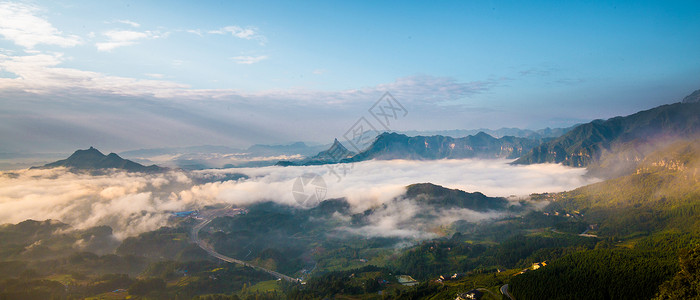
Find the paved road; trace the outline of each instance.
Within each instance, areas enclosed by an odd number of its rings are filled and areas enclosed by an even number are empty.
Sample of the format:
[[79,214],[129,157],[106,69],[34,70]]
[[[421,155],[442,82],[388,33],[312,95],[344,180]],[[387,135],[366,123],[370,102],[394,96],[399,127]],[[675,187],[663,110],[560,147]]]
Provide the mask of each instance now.
[[210,223],[215,217],[204,219],[201,223],[200,223],[193,227],[191,234],[191,238],[198,246],[204,250],[210,255],[217,258],[230,263],[233,263],[253,268],[257,270],[265,272],[277,278],[292,282],[300,282],[300,279],[295,278],[282,274],[278,272],[254,265],[250,264],[246,262],[223,255],[215,251],[213,247],[204,242],[199,239],[198,235],[200,230]]
[[504,295],[508,297],[509,299],[514,300],[515,300],[515,296],[514,298],[508,291],[508,284],[504,284],[500,289],[500,292]]

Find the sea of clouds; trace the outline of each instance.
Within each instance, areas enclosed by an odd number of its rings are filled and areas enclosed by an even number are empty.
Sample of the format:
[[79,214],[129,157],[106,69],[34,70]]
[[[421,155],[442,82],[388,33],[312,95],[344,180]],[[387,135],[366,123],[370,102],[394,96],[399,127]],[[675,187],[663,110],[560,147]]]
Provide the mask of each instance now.
[[[271,201],[290,206],[300,206],[291,193],[296,179],[303,174],[313,173],[323,177],[327,190],[325,198],[346,198],[354,213],[374,208],[374,212],[369,218],[371,224],[365,227],[348,229],[358,234],[405,237],[429,237],[424,228],[412,223],[411,219],[426,210],[411,199],[401,199],[408,184],[427,182],[471,192],[478,191],[490,196],[526,196],[532,193],[565,191],[598,181],[585,175],[586,169],[564,167],[556,164],[546,164],[522,166],[509,164],[508,160],[463,160],[409,161],[405,160],[371,161],[341,165],[245,168],[204,170],[190,172],[175,170],[159,174],[147,174],[113,171],[102,174],[73,173],[64,168],[15,170],[0,173],[0,223],[16,223],[28,219],[41,220],[50,219],[59,220],[80,229],[101,225],[112,226],[116,238],[121,239],[168,225],[172,212],[198,209],[208,205],[224,203],[236,206],[245,206],[264,201]],[[479,213],[465,209],[434,212],[441,222],[430,225],[435,226],[459,220],[478,221],[499,217],[499,212]],[[221,178],[234,173],[246,174],[248,178],[200,183],[202,178]]]

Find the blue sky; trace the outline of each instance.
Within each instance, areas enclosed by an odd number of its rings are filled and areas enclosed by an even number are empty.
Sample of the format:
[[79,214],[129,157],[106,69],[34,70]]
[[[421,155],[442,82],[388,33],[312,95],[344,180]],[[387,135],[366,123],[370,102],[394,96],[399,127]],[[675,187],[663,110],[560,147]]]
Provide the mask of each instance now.
[[565,126],[589,120],[627,114],[676,101],[700,86],[700,1],[565,1],[444,1],[437,5],[425,2],[327,1],[133,1],[0,1],[0,135],[5,142],[0,151],[61,150],[96,145],[118,150],[147,147],[219,144],[241,147],[255,143],[279,143],[297,140],[327,142],[344,133],[385,92],[390,92],[407,108],[407,118],[396,122],[394,130],[427,130],[513,127],[530,128]]

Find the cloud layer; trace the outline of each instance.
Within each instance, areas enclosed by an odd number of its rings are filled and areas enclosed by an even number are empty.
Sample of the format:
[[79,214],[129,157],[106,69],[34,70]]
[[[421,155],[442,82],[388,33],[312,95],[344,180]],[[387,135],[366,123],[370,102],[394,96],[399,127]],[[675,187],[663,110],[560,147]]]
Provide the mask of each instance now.
[[479,160],[465,159],[459,160],[414,161],[403,160],[373,161],[349,164],[295,167],[271,167],[197,171],[205,173],[223,173],[236,171],[247,175],[253,179],[239,183],[233,182],[213,183],[196,187],[183,193],[198,199],[213,199],[238,205],[244,205],[263,200],[268,200],[289,205],[296,205],[291,193],[292,182],[304,173],[314,173],[323,177],[327,186],[327,198],[346,198],[357,212],[386,203],[403,194],[405,186],[415,183],[427,182],[471,192],[478,191],[490,196],[526,196],[532,193],[553,192],[569,190],[598,180],[584,177],[586,170],[566,167],[554,164],[545,164],[521,166],[510,165],[508,160]]
[[[70,224],[77,228],[105,225],[112,226],[118,239],[166,226],[171,212],[201,208],[207,205],[222,203],[244,206],[264,201],[271,201],[291,206],[299,206],[292,194],[293,182],[304,173],[316,173],[324,177],[327,188],[327,198],[346,198],[355,213],[371,208],[379,209],[369,218],[370,224],[361,228],[346,228],[345,230],[356,234],[403,237],[424,238],[432,236],[428,229],[435,226],[446,225],[457,220],[477,221],[497,217],[499,213],[480,214],[467,210],[420,212],[439,216],[426,227],[410,221],[422,208],[410,199],[400,199],[406,185],[421,182],[430,182],[452,188],[483,192],[490,196],[527,195],[534,192],[553,192],[571,189],[595,181],[583,177],[585,170],[568,168],[558,165],[512,166],[505,161],[453,160],[431,161],[370,161],[351,165],[344,176],[336,177],[327,166],[299,167],[274,167],[219,170],[206,170],[189,173],[179,171],[148,175],[119,172],[102,175],[75,174],[61,168],[48,170],[23,170],[0,173],[0,223],[15,223],[28,219],[56,219]],[[192,178],[216,178],[233,173],[243,173],[251,178],[231,181],[194,184]]]

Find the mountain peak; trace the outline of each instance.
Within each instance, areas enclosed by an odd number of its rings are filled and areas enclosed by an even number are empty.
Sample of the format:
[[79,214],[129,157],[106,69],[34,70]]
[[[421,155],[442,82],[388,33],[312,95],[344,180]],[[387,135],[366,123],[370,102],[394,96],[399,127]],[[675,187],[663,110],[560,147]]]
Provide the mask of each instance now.
[[687,96],[682,100],[682,103],[696,103],[700,102],[700,89],[695,91],[694,92]]
[[333,143],[329,149],[318,153],[317,155],[311,158],[311,161],[323,161],[338,162],[342,160],[353,156],[355,153],[349,150],[339,142],[337,138],[335,138]]
[[76,151],[76,152],[81,151],[92,152],[96,152],[102,154],[99,150],[92,146],[91,145],[88,149],[82,150],[81,149],[77,150]]
[[485,138],[494,138],[494,137],[482,131],[479,132],[475,135],[473,136],[476,138],[484,139]]

